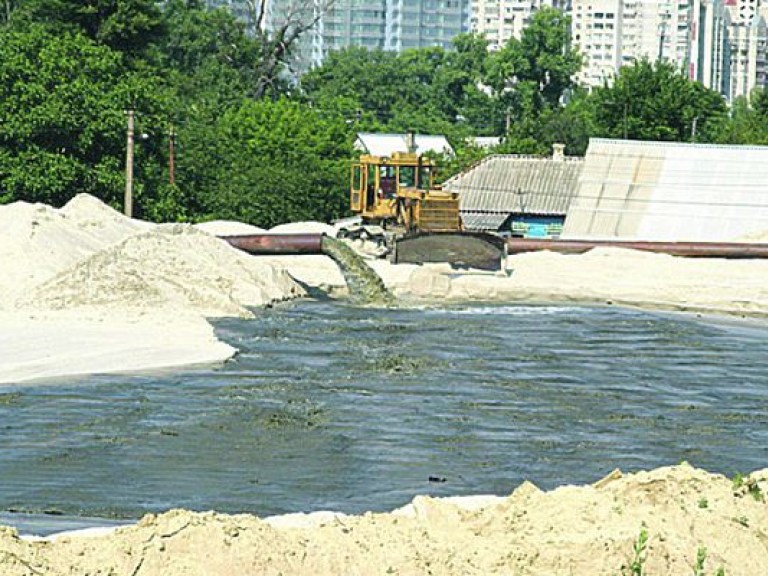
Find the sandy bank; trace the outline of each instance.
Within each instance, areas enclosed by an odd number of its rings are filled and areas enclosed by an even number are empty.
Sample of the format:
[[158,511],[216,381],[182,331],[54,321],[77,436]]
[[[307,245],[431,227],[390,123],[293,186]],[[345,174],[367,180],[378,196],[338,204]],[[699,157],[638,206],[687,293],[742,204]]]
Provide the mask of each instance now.
[[[148,515],[136,525],[118,529],[112,534],[88,537],[66,536],[51,542],[24,542],[11,530],[0,531],[0,565],[5,576],[84,574],[142,575],[147,576],[259,574],[424,574],[447,575],[486,574],[568,575],[629,574],[631,562],[638,562],[643,574],[692,575],[698,565],[709,575],[722,567],[729,576],[768,574],[768,550],[764,544],[768,527],[768,507],[762,498],[767,472],[754,473],[752,492],[746,485],[735,489],[732,480],[683,465],[624,476],[617,474],[589,486],[565,486],[546,493],[525,482],[507,498],[439,499],[418,496],[410,505],[392,513],[349,516],[326,513],[267,521],[252,516],[172,511],[158,516]],[[633,551],[642,530],[647,532],[647,545],[637,554]]]
[[249,317],[251,308],[305,295],[304,291],[284,270],[248,256],[211,235],[185,224],[155,225],[127,218],[89,195],[79,195],[60,210],[21,202],[0,207],[0,307],[0,383],[16,383],[38,378],[106,372],[153,369],[227,360],[236,350],[217,340],[207,319],[226,316]]
[[[241,234],[260,230],[242,223],[219,221],[196,225],[155,225],[127,218],[89,195],[79,195],[61,210],[21,202],[0,207],[0,324],[8,329],[0,330],[0,383],[16,383],[36,378],[116,371],[151,369],[227,360],[235,350],[216,340],[206,318],[250,315],[248,308],[306,295],[305,287],[337,297],[346,295],[345,280],[334,262],[326,256],[253,257],[232,248],[212,235]],[[508,257],[503,274],[453,270],[445,265],[394,265],[374,257],[366,260],[403,302],[457,303],[466,301],[607,303],[656,309],[754,316],[768,315],[768,261],[754,260],[689,259],[618,249],[597,249],[582,255],[565,255],[543,252]],[[309,222],[274,227],[273,232],[333,232],[329,225]]]
[[[754,317],[768,316],[768,260],[731,260],[711,258],[686,258],[615,248],[599,248],[580,255],[566,255],[549,252],[530,253],[507,257],[504,271],[497,273],[469,270],[455,270],[444,264],[410,265],[393,265],[385,260],[371,258],[366,262],[380,275],[389,289],[407,303],[412,301],[432,303],[491,302],[559,302],[622,305],[654,310],[666,310]],[[264,257],[270,265],[283,266],[291,275],[307,285],[334,294],[343,294],[346,289],[343,278],[332,261],[325,256],[298,256],[294,257]]]

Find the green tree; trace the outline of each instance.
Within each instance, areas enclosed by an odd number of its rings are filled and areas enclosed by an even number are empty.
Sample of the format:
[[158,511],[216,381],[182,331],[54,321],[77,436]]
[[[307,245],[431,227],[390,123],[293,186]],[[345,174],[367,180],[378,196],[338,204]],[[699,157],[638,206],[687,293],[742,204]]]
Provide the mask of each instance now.
[[323,65],[304,76],[301,84],[305,97],[316,106],[326,109],[330,106],[338,110],[355,123],[358,130],[405,132],[443,133],[457,137],[462,135],[494,133],[503,121],[503,115],[492,99],[481,87],[482,70],[487,53],[485,41],[481,37],[467,35],[456,38],[456,51],[448,51],[438,48],[407,50],[400,54],[378,50],[369,51],[363,48],[351,48],[331,53]]
[[21,9],[22,19],[35,23],[47,25],[53,32],[66,31],[75,33],[80,32],[97,42],[131,55],[137,55],[162,35],[161,16],[159,6],[155,0],[27,0]]
[[597,136],[642,140],[685,141],[714,141],[722,131],[727,117],[726,104],[721,95],[686,77],[670,63],[665,61],[653,63],[645,59],[622,68],[612,85],[597,89],[594,93],[594,105]]
[[344,119],[337,116],[330,117],[299,103],[282,98],[277,100],[244,101],[240,107],[227,112],[213,125],[189,125],[187,145],[179,152],[181,185],[195,190],[195,197],[190,199],[200,214],[206,218],[234,219],[268,227],[282,222],[311,219],[327,221],[346,212],[348,201],[348,175],[352,139]]
[[487,64],[486,81],[500,98],[523,113],[537,112],[546,106],[557,107],[567,93],[574,85],[573,78],[582,66],[582,57],[575,48],[570,46],[570,18],[559,10],[552,8],[543,8],[534,14],[529,25],[524,29],[520,39],[511,38],[502,49],[490,56]]
[[719,143],[736,144],[753,144],[764,145],[768,144],[768,92],[764,89],[757,88],[751,93],[750,98],[742,97],[736,99],[731,105],[729,121],[725,124],[717,139]]
[[484,88],[482,83],[486,62],[488,58],[487,40],[479,35],[465,34],[457,37],[453,40],[455,49],[447,53],[444,64],[435,71],[435,76],[430,87],[435,106],[446,121],[458,123],[456,128],[450,132],[457,135],[499,135],[504,125],[504,108]]
[[547,153],[548,145],[541,141],[542,121],[550,122],[563,117],[560,110],[564,102],[575,87],[573,78],[582,66],[582,56],[570,44],[570,18],[559,10],[545,7],[534,14],[529,25],[524,29],[520,39],[511,38],[501,50],[489,56],[486,68],[485,80],[505,111],[506,121],[504,151],[523,153]]
[[41,26],[30,26],[22,31],[0,30],[0,178],[0,201],[26,200],[61,205],[79,192],[91,193],[116,206],[122,204],[124,143],[125,139],[125,109],[130,106],[137,108],[146,119],[156,113],[158,89],[152,78],[126,73],[119,54],[99,45],[79,34],[65,33],[54,36]]

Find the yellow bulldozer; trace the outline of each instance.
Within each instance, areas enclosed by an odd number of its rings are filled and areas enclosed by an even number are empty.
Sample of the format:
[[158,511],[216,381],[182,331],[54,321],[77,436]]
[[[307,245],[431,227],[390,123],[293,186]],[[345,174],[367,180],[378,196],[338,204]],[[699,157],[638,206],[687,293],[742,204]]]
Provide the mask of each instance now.
[[434,184],[435,163],[417,153],[396,152],[390,157],[364,155],[352,166],[350,200],[351,210],[361,216],[364,222],[381,225],[385,228],[398,226],[407,233],[418,231],[425,232],[461,232],[458,194],[444,191]]
[[458,194],[446,191],[434,183],[436,163],[417,152],[395,152],[390,157],[363,155],[351,164],[350,209],[359,216],[357,225],[346,228],[343,235],[354,237],[365,237],[377,240],[384,244],[394,263],[447,262],[455,266],[497,270],[504,254],[504,240],[492,234],[464,231],[461,220]]

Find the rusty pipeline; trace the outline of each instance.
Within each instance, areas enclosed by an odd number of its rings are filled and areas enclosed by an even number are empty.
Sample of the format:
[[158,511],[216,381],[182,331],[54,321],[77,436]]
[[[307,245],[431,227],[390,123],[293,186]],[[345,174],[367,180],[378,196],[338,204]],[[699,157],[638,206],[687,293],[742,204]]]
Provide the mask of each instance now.
[[249,253],[257,255],[294,255],[323,254],[323,234],[250,234],[246,235],[219,236],[234,247]]
[[576,240],[536,239],[510,238],[506,242],[507,254],[514,254],[546,250],[566,254],[580,254],[599,247],[611,247],[654,252],[685,257],[699,257],[739,259],[760,258],[768,258],[768,244],[697,242],[662,242],[640,241],[598,241]]

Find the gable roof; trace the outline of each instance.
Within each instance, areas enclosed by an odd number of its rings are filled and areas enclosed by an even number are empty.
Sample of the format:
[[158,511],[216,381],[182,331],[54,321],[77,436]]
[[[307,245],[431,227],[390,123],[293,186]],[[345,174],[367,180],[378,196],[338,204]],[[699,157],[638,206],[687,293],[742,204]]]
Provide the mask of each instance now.
[[443,184],[443,189],[459,193],[460,211],[551,215],[564,216],[575,193],[583,162],[581,158],[568,157],[561,160],[532,156],[510,155],[490,155],[466,171],[451,178]]
[[[354,148],[371,155],[386,157],[390,156],[395,152],[408,152],[407,139],[407,134],[392,134],[358,133]],[[455,152],[444,135],[427,135],[415,134],[416,152],[422,154],[428,152],[434,152],[452,155]]]

